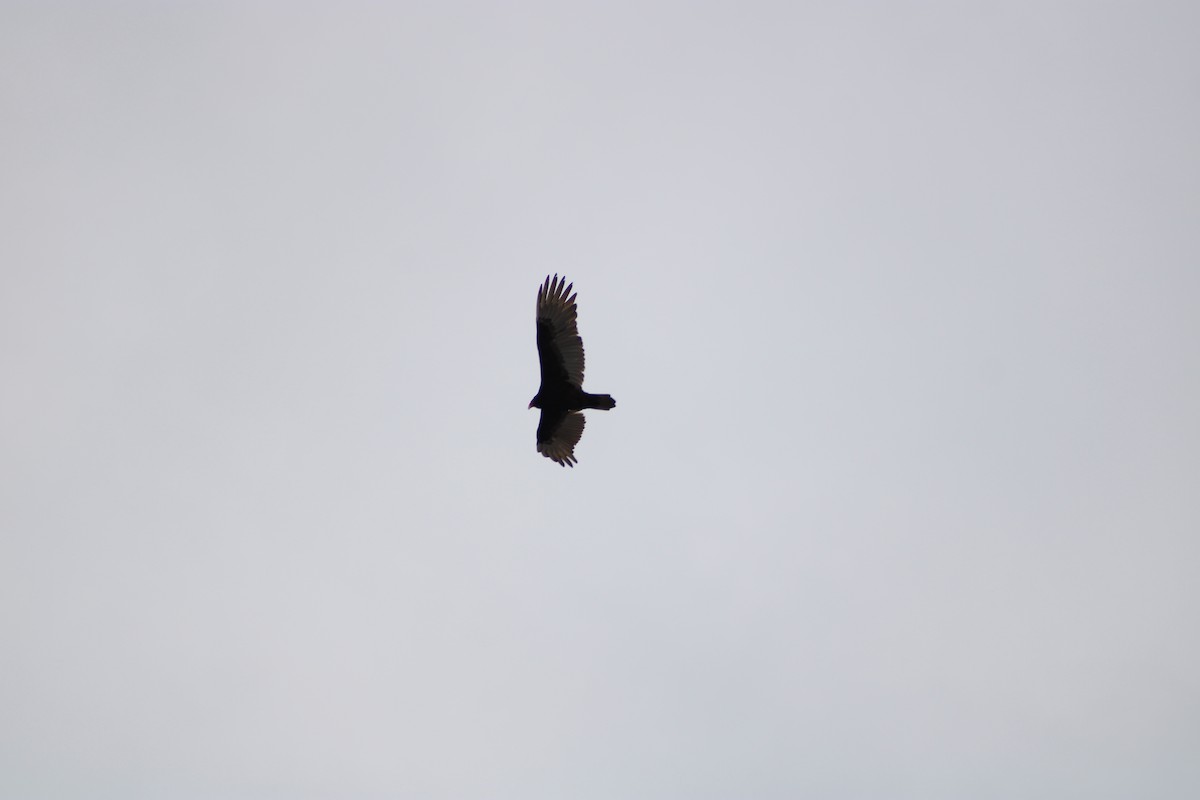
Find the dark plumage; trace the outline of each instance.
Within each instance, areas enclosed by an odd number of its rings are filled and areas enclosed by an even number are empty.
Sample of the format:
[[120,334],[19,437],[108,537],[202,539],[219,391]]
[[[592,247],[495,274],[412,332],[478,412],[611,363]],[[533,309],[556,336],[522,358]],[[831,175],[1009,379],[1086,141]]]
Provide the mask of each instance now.
[[539,290],[537,301],[537,341],[541,373],[541,384],[538,392],[530,402],[529,407],[542,409],[537,432],[537,448],[540,453],[563,466],[574,466],[576,460],[573,450],[582,435],[585,419],[578,411],[585,409],[611,410],[617,403],[608,394],[590,394],[582,390],[584,371],[584,353],[576,322],[577,316],[576,295],[570,293],[573,285],[555,275],[552,280],[549,276]]

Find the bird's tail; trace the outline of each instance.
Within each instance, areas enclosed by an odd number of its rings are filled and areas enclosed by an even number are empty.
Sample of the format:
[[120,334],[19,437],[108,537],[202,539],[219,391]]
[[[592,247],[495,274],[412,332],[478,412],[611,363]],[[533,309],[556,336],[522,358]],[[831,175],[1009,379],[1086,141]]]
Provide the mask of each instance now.
[[585,403],[584,408],[603,410],[609,410],[615,407],[616,402],[611,395],[605,394],[586,394],[584,399]]

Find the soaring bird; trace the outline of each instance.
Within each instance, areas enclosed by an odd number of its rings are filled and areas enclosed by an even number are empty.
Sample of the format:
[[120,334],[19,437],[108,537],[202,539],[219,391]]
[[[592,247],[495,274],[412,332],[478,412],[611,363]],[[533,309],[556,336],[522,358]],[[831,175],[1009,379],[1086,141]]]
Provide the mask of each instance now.
[[582,389],[584,374],[584,351],[577,327],[576,295],[571,293],[573,286],[556,275],[552,278],[548,276],[538,292],[536,311],[537,341],[542,383],[528,407],[542,409],[536,437],[538,452],[563,466],[573,466],[577,461],[573,451],[582,434],[585,421],[581,409],[610,410],[617,404],[610,394],[589,394]]

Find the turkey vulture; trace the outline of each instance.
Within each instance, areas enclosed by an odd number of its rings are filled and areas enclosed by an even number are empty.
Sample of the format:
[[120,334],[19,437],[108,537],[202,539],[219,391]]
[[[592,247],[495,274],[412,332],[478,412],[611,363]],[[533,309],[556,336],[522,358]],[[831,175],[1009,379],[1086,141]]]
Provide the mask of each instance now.
[[539,290],[536,309],[537,339],[542,383],[528,407],[542,409],[536,437],[538,452],[563,466],[574,466],[577,460],[572,451],[582,435],[585,419],[578,411],[584,409],[609,410],[616,406],[615,400],[608,394],[590,394],[582,390],[584,371],[584,352],[576,324],[576,295],[570,293],[574,286],[555,275],[553,279],[548,276]]

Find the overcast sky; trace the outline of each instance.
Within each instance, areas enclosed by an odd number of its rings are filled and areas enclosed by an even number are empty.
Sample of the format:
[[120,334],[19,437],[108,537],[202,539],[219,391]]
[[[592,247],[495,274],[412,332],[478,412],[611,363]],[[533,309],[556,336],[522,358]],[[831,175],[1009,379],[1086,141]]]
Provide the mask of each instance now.
[[[0,796],[16,798],[920,798],[1193,798],[1200,795],[1200,11],[1195,2],[1038,2],[983,3],[0,3]],[[616,410],[591,414],[572,470],[536,454],[534,297],[553,272],[575,281],[591,391],[614,394]]]

